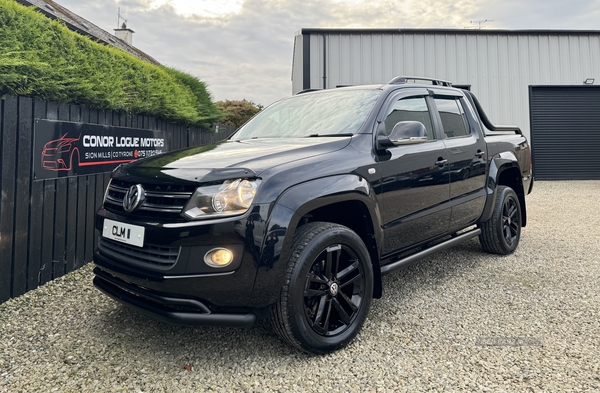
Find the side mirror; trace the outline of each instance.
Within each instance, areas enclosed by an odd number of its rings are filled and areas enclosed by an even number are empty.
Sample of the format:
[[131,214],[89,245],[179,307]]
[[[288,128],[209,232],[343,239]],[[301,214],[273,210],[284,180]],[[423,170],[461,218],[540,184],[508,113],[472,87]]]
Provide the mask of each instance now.
[[389,136],[389,138],[395,146],[422,143],[427,141],[426,131],[425,127],[421,122],[415,121],[404,121],[396,123]]
[[421,122],[413,121],[403,121],[397,123],[392,130],[391,134],[388,137],[385,132],[385,125],[382,121],[379,126],[377,132],[377,138],[376,138],[379,149],[384,149],[397,146],[422,143],[427,142],[426,131],[425,127]]

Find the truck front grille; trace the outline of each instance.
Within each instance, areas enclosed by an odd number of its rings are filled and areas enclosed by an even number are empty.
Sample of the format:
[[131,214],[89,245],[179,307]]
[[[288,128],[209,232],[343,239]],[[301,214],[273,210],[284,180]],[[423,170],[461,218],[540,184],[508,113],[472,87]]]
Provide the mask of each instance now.
[[135,265],[156,269],[165,270],[172,267],[176,262],[178,258],[180,249],[179,247],[165,247],[156,245],[148,244],[141,248],[114,241],[100,236],[98,242],[98,249],[101,254],[114,260],[121,261]]
[[145,198],[140,205],[132,213],[126,213],[123,207],[123,200],[127,191],[131,186],[136,184],[113,179],[110,184],[105,201],[105,208],[110,211],[122,215],[128,215],[142,219],[147,218],[181,222],[185,221],[180,214],[186,203],[196,188],[195,186],[163,185],[156,185],[142,184],[145,194]]

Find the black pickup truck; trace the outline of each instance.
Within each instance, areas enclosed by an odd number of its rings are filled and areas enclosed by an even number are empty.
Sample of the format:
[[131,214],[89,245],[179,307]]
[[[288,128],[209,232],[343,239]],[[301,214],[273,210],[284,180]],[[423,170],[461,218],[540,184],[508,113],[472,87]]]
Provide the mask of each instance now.
[[366,318],[373,298],[382,297],[382,276],[440,250],[478,236],[484,251],[507,255],[515,250],[526,222],[525,197],[533,186],[529,143],[517,127],[492,126],[472,93],[454,87],[448,82],[426,78],[398,77],[384,85],[357,86],[306,92],[276,102],[259,113],[225,141],[141,159],[114,169],[95,223],[100,234],[95,256],[94,285],[111,297],[139,311],[179,325],[251,327],[257,319],[268,318],[285,342],[308,352],[325,353],[338,349],[356,337]]

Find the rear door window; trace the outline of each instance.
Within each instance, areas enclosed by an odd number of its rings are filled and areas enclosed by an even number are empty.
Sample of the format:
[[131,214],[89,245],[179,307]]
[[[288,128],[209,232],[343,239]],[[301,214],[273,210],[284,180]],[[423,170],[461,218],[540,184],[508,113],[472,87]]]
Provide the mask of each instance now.
[[440,116],[444,132],[447,138],[452,138],[468,136],[472,133],[471,132],[467,122],[466,116],[462,107],[456,98],[452,97],[435,97],[434,100]]

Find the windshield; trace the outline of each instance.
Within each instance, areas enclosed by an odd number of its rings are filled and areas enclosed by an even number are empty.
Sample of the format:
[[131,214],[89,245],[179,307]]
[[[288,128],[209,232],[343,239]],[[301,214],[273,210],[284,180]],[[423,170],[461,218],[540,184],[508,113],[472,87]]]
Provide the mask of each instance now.
[[349,135],[357,133],[371,111],[381,90],[333,90],[316,94],[303,94],[291,97],[275,103],[262,111],[233,135],[230,139],[237,140],[256,138],[275,138],[321,136]]

